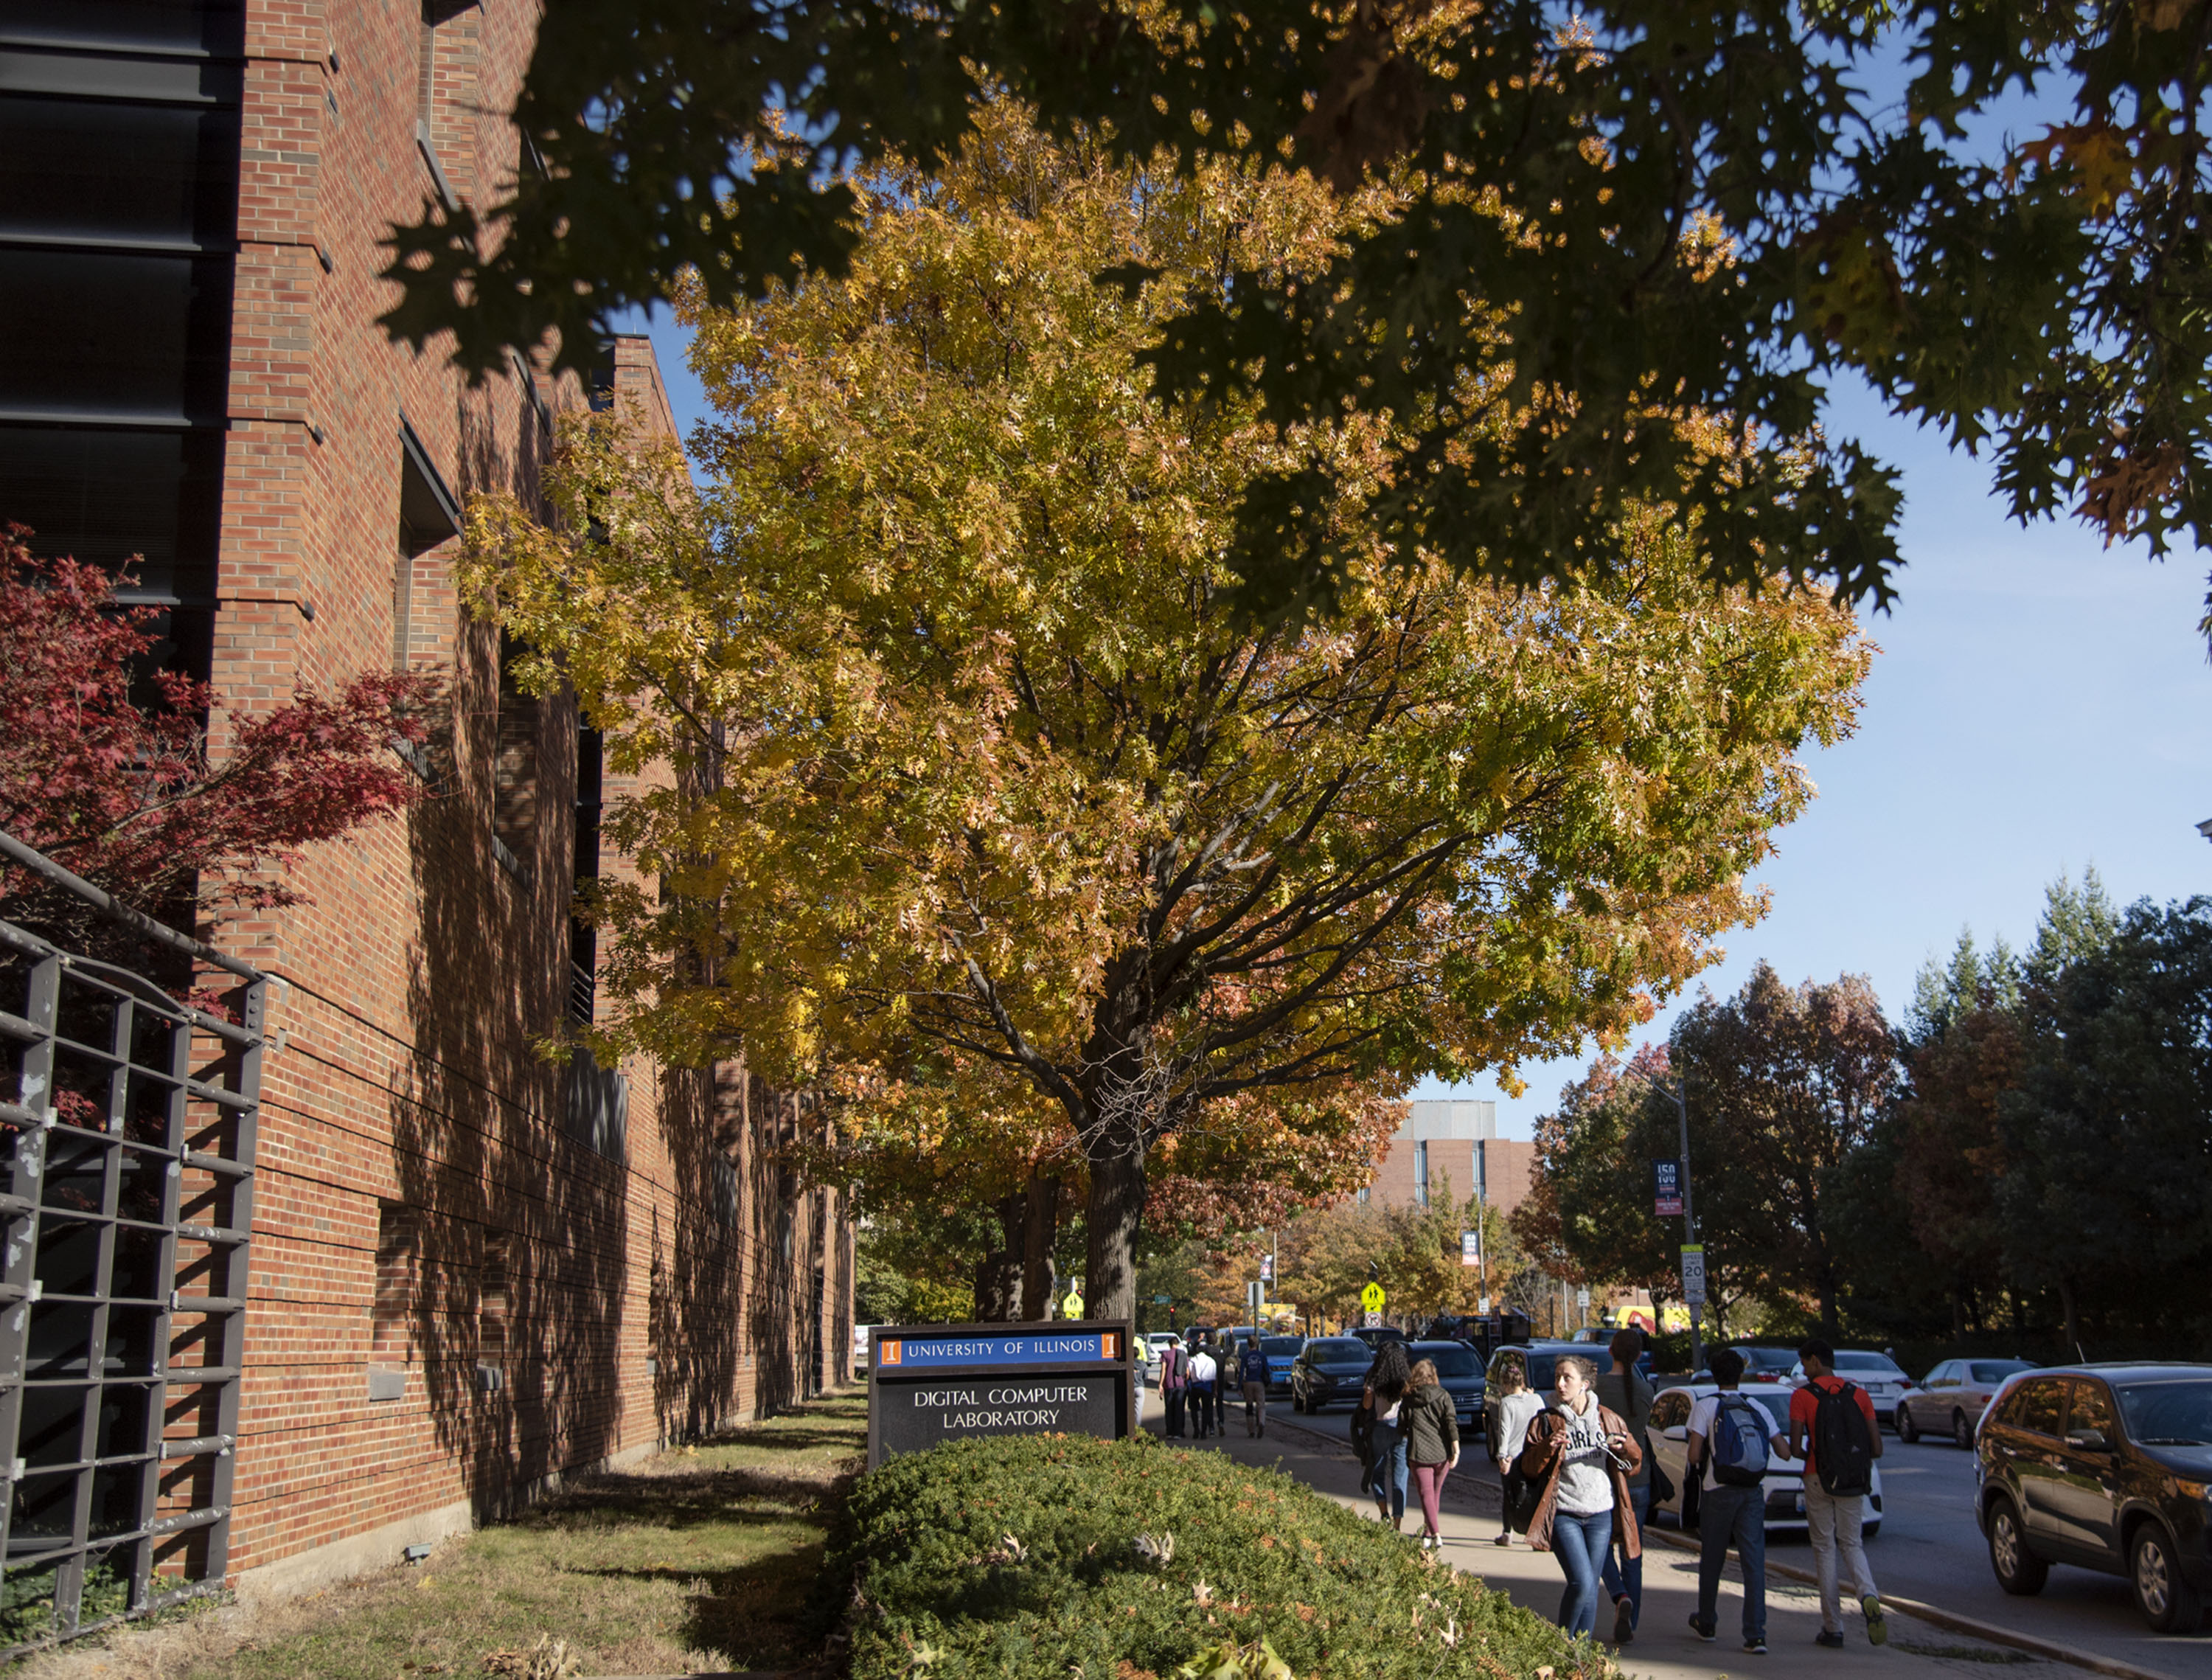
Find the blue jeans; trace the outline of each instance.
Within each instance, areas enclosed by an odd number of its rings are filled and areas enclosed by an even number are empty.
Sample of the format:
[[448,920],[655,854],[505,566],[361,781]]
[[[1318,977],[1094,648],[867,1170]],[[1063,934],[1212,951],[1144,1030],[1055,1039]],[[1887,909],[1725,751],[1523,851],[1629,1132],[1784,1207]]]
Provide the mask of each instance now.
[[[1615,1600],[1625,1595],[1629,1599],[1632,1628],[1639,1624],[1643,1573],[1642,1557],[1627,1558],[1624,1547],[1608,1547],[1602,1573],[1602,1584],[1608,1598]],[[1649,1487],[1631,1489],[1632,1508],[1640,1528],[1648,1519],[1650,1493]]]
[[1403,1517],[1408,1486],[1407,1446],[1402,1431],[1394,1425],[1376,1424],[1370,1440],[1374,1457],[1364,1484],[1365,1490],[1381,1504],[1387,1502],[1394,1525]]
[[1746,1640],[1764,1640],[1765,1627],[1765,1488],[1722,1487],[1705,1489],[1700,1495],[1701,1544],[1698,1615],[1701,1627],[1711,1628],[1717,1622],[1717,1590],[1727,1552],[1732,1543],[1738,1554],[1744,1581],[1743,1631]]
[[1610,1510],[1585,1515],[1554,1511],[1551,1547],[1568,1581],[1559,1616],[1559,1624],[1571,1637],[1595,1634],[1601,1573],[1613,1542],[1613,1513]]

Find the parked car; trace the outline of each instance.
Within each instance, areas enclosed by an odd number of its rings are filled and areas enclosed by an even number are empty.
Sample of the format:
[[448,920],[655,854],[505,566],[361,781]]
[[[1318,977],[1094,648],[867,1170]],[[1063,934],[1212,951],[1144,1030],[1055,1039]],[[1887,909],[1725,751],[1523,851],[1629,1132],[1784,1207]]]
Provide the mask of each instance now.
[[1492,1354],[1485,1372],[1486,1399],[1505,1391],[1503,1373],[1510,1367],[1519,1370],[1525,1383],[1549,1403],[1553,1397],[1559,1356],[1570,1354],[1590,1360],[1601,1375],[1613,1368],[1609,1349],[1604,1345],[1558,1341],[1543,1341],[1503,1346]]
[[[1653,1505],[1653,1520],[1668,1519],[1680,1526],[1691,1479],[1687,1464],[1687,1422],[1694,1401],[1718,1391],[1713,1384],[1702,1383],[1664,1388],[1655,1398],[1648,1433],[1652,1458],[1674,1486],[1674,1499]],[[1806,1529],[1802,1462],[1771,1456],[1763,1487],[1768,1531]],[[1787,1436],[1790,1391],[1771,1384],[1739,1391],[1746,1400],[1765,1409]],[[1873,1539],[1880,1531],[1883,1491],[1879,1463],[1875,1464],[1862,1531],[1864,1538]]]
[[1485,1385],[1482,1363],[1474,1348],[1456,1340],[1427,1340],[1410,1342],[1406,1349],[1409,1363],[1426,1359],[1435,1363],[1440,1385],[1452,1396],[1461,1424],[1471,1427],[1481,1415]]
[[1294,1412],[1316,1413],[1336,1403],[1357,1405],[1364,1379],[1374,1359],[1374,1351],[1364,1341],[1349,1336],[1309,1338],[1293,1363],[1290,1384]]
[[1347,1332],[1350,1336],[1360,1341],[1372,1350],[1378,1351],[1384,1342],[1392,1341],[1405,1342],[1409,1340],[1403,1330],[1392,1327],[1362,1327]]
[[1290,1394],[1292,1367],[1305,1344],[1305,1338],[1294,1336],[1266,1336],[1260,1340],[1261,1349],[1267,1360],[1269,1375],[1268,1391],[1271,1397]]
[[1173,1331],[1154,1331],[1147,1334],[1143,1340],[1148,1350],[1147,1355],[1149,1361],[1157,1364],[1161,1351],[1166,1348],[1179,1343],[1182,1339]]
[[[1885,1353],[1856,1349],[1836,1349],[1833,1369],[1836,1374],[1865,1390],[1872,1403],[1879,1423],[1893,1423],[1898,1403],[1914,1385],[1905,1373]],[[1794,1363],[1786,1380],[1791,1387],[1802,1386],[1806,1381],[1802,1364]]]
[[2138,1611],[2155,1632],[2195,1632],[2212,1581],[2208,1499],[2212,1497],[2212,1365],[2096,1363],[2037,1371],[2011,1379],[1984,1419],[1978,1435],[1978,1513],[1998,1583],[2008,1594],[2032,1595],[2041,1590],[2054,1563],[2123,1575],[2130,1581]]
[[1793,1372],[1798,1368],[1798,1358],[1794,1348],[1752,1344],[1731,1344],[1733,1350],[1745,1360],[1745,1368],[1741,1380],[1742,1384],[1782,1385],[1790,1381]]
[[2037,1367],[2031,1362],[2013,1359],[1957,1359],[1937,1365],[1923,1380],[1917,1391],[1905,1396],[1897,1407],[1894,1422],[1899,1439],[1910,1444],[1923,1434],[1948,1434],[1960,1449],[1973,1450],[1977,1425],[2008,1378]]

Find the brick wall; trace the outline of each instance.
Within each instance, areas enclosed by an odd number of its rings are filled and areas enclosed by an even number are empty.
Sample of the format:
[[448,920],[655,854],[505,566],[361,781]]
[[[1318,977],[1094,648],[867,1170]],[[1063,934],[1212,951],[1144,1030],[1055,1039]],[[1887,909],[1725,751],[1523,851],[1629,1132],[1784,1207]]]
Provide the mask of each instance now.
[[1450,1196],[1462,1200],[1481,1186],[1489,1202],[1508,1214],[1528,1195],[1534,1147],[1532,1142],[1511,1140],[1436,1138],[1419,1142],[1402,1138],[1392,1140],[1379,1160],[1367,1194],[1371,1201],[1382,1206],[1404,1206],[1417,1200],[1419,1152],[1425,1148],[1429,1186],[1433,1196],[1443,1196],[1448,1178]]
[[[570,1079],[536,1051],[568,1010],[578,720],[572,701],[502,702],[497,632],[460,611],[447,542],[401,557],[402,416],[452,496],[503,489],[534,499],[553,412],[582,407],[588,393],[514,368],[471,390],[434,353],[416,361],[383,338],[382,233],[443,189],[483,204],[518,167],[516,138],[502,119],[526,59],[536,14],[517,0],[485,0],[425,29],[416,7],[250,0],[239,239],[213,663],[216,727],[394,659],[446,673],[450,700],[422,807],[306,857],[292,879],[309,903],[228,929],[225,942],[278,978],[270,1001],[233,1539],[232,1570],[277,1581],[324,1557],[373,1564],[413,1524],[502,1512],[550,1477],[773,1405],[848,1374],[852,1268],[849,1220],[840,1199],[793,1181],[776,1153],[813,1120],[802,1100],[764,1090],[738,1065],[704,1070],[625,1065],[627,1101],[611,1136],[572,1123]],[[635,424],[672,426],[648,344],[623,338],[615,344],[616,387]],[[421,117],[443,183],[416,140]]]

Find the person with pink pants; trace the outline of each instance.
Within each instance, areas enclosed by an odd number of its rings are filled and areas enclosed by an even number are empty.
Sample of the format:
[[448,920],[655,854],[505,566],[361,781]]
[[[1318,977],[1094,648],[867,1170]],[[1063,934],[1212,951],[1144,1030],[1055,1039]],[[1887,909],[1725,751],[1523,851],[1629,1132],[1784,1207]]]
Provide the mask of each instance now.
[[1448,1473],[1458,1462],[1460,1448],[1455,1401],[1440,1383],[1434,1362],[1425,1358],[1413,1366],[1400,1420],[1407,1438],[1408,1461],[1424,1519],[1423,1549],[1439,1549],[1442,1544],[1439,1525],[1441,1492]]

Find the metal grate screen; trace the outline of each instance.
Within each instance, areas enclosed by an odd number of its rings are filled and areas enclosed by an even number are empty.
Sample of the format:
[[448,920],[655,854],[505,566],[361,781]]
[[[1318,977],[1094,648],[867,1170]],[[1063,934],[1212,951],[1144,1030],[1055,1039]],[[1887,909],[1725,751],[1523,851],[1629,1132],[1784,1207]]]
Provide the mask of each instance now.
[[170,934],[167,941],[235,977],[222,1019],[180,1003],[143,976],[61,950],[13,924],[0,921],[0,1147],[9,1168],[0,1204],[6,1239],[0,1281],[0,1462],[10,1489],[1,1527],[0,1656],[219,1589],[226,1573],[242,1354],[264,983],[258,972]]

